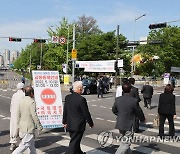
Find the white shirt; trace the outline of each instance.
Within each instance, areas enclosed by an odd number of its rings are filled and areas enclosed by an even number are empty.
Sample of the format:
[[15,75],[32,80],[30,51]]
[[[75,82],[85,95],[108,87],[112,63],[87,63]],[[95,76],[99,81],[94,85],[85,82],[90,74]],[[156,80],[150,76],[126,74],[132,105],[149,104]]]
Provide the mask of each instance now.
[[121,85],[117,87],[116,93],[116,97],[122,96],[122,86]]

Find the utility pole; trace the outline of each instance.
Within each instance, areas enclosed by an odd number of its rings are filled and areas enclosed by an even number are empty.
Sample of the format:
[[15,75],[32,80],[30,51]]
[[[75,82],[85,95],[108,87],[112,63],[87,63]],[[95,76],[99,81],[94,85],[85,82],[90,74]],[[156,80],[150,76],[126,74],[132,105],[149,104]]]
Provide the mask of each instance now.
[[68,26],[68,34],[67,43],[67,47],[66,60],[66,74],[68,74],[68,57],[69,43],[69,24]]
[[[72,60],[72,84],[74,82],[74,78],[75,70],[75,60]],[[75,23],[73,26],[73,49],[75,49]]]
[[[117,40],[116,53],[116,62],[114,63],[117,63],[118,59],[119,43],[119,25],[117,25]],[[115,69],[116,73],[115,71],[115,88],[117,88],[117,72],[118,74],[117,69]]]

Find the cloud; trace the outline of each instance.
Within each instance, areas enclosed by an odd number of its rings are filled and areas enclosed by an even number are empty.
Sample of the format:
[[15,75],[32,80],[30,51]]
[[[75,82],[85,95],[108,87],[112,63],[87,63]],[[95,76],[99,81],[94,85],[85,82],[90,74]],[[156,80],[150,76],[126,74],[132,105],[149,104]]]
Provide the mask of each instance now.
[[0,26],[0,52],[3,52],[4,49],[17,50],[21,51],[21,48],[24,48],[34,40],[31,39],[22,39],[22,42],[9,42],[8,38],[1,38],[4,37],[10,37],[29,38],[48,38],[48,34],[47,31],[48,27],[52,25],[57,22],[57,19],[55,18],[43,18],[45,19],[36,20],[32,20],[10,23],[12,24],[7,23]]
[[12,37],[10,36],[17,37],[39,37],[43,36],[47,33],[47,29],[51,24],[52,23],[56,21],[56,19],[52,19],[46,18],[45,19],[26,21],[16,22],[9,24],[5,24],[1,26],[0,27],[0,35],[6,37]]

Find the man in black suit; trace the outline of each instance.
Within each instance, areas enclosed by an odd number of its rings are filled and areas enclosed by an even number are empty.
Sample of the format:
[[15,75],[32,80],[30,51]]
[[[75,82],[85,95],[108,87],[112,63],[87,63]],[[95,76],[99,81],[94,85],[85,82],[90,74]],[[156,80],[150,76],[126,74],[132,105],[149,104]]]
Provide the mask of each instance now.
[[142,87],[141,93],[143,94],[144,102],[144,107],[147,108],[151,109],[151,100],[153,93],[153,88],[150,84],[149,86],[149,82],[145,82],[147,83]]
[[103,76],[99,76],[101,77],[97,80],[97,95],[99,99],[99,96],[100,94],[102,99],[103,97],[104,86],[103,81]]
[[[133,78],[129,78],[129,83],[130,83],[132,87],[130,93],[130,95],[138,100],[138,106],[139,104],[139,103],[141,100],[139,96],[138,88],[134,87],[135,81],[135,79]],[[137,134],[139,131],[139,118],[137,117],[135,119],[134,126],[134,130]]]
[[[136,117],[139,117],[140,121],[145,122],[145,118],[143,113],[139,105],[138,106],[138,101],[137,99],[130,96],[131,86],[129,83],[125,83],[122,87],[124,93],[123,96],[117,97],[115,98],[115,102],[113,108],[112,106],[112,111],[116,116],[117,114],[117,121],[116,126],[115,128],[119,129],[122,141],[120,144],[120,146],[116,152],[115,154],[125,153],[129,153],[131,152],[130,147],[130,143],[128,142],[123,142],[126,141],[127,141],[127,138],[132,138],[133,134],[133,127],[134,121]],[[122,139],[125,138],[126,140]]]
[[71,140],[70,139],[69,148],[66,154],[84,154],[82,151],[80,147],[80,143],[86,126],[86,120],[91,128],[95,125],[94,124],[90,114],[87,104],[86,99],[83,97],[81,95],[83,88],[82,83],[81,81],[77,81],[73,83],[73,93],[68,95],[65,97],[65,101],[63,115],[63,122],[64,126],[69,132]]

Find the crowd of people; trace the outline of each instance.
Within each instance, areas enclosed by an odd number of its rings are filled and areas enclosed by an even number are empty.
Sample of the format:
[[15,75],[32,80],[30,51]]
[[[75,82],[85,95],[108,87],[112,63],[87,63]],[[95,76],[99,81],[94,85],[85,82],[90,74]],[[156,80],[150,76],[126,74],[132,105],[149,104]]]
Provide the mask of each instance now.
[[[13,151],[13,154],[19,154],[23,153],[27,149],[29,149],[30,153],[36,154],[34,138],[35,129],[42,130],[43,128],[40,122],[36,113],[35,103],[34,96],[34,91],[32,87],[28,86],[24,88],[24,83],[17,83],[17,91],[12,97],[10,110],[11,114],[10,125],[10,144],[11,142],[10,150]],[[75,81],[73,84],[73,93],[68,94],[65,98],[62,123],[69,133],[70,137],[69,147],[66,153],[69,154],[86,154],[81,149],[80,145],[86,126],[87,122],[91,128],[95,127],[91,115],[89,111],[87,102],[85,97],[82,96],[83,86],[82,81]],[[115,127],[119,132],[123,139],[125,137],[132,137],[135,132],[139,132],[139,122],[147,122],[142,109],[139,104],[141,100],[139,96],[138,88],[134,87],[135,82],[135,78],[124,78],[121,85],[117,88],[115,101],[112,107],[112,111],[117,117],[117,121]],[[164,93],[160,94],[159,100],[158,111],[160,123],[159,126],[159,136],[162,137],[164,136],[164,124],[167,117],[169,124],[169,134],[171,137],[175,135],[174,122],[174,118],[176,118],[175,97],[173,93],[173,85],[169,84],[164,88]],[[148,82],[142,87],[141,92],[143,94],[144,102],[144,107],[151,109],[151,100],[153,93],[153,88]],[[115,154],[120,154],[131,153],[130,147],[131,143],[127,142],[120,142],[120,145]],[[102,77],[100,77],[97,82],[98,94],[98,98],[99,96],[103,97],[102,86]],[[18,135],[22,139],[18,147],[16,149],[17,139]]]

